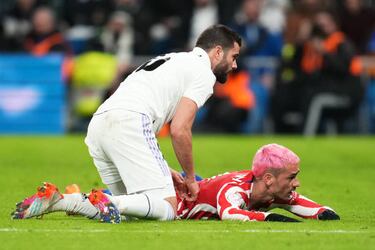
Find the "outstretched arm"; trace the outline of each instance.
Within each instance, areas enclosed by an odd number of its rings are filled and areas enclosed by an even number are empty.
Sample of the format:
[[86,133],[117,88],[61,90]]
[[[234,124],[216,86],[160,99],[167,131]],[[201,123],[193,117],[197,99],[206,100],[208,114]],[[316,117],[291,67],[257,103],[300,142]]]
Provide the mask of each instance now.
[[258,211],[252,211],[246,210],[248,199],[246,192],[238,186],[233,186],[228,184],[222,188],[218,195],[218,199],[217,203],[218,213],[221,220],[229,220],[252,221],[267,221],[290,222],[298,222],[298,220],[281,215],[277,214]]
[[332,208],[325,206],[323,206],[301,195],[294,191],[292,197],[289,201],[276,201],[272,204],[271,208],[277,207],[282,208],[293,213],[300,217],[305,218],[323,220],[339,220],[340,218]]

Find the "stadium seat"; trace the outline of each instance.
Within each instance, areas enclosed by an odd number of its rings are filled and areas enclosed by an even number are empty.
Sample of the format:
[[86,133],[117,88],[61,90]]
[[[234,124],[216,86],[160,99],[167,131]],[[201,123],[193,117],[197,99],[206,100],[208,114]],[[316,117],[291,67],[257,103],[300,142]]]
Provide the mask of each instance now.
[[327,93],[322,93],[314,97],[309,107],[305,126],[304,127],[303,134],[306,136],[312,136],[316,135],[322,115],[323,110],[326,108],[346,108],[350,106],[350,101],[348,97]]

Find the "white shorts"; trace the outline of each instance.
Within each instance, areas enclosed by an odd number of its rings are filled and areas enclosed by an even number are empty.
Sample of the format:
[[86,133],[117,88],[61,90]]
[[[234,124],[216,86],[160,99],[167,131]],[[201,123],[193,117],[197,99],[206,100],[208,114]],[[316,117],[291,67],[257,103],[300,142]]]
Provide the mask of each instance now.
[[128,194],[137,193],[155,189],[163,190],[163,198],[175,196],[175,192],[171,175],[168,165],[159,149],[150,119],[147,115],[131,111],[117,109],[94,115],[89,125],[85,142],[94,161],[96,167],[104,184],[108,185],[122,181],[126,188]]

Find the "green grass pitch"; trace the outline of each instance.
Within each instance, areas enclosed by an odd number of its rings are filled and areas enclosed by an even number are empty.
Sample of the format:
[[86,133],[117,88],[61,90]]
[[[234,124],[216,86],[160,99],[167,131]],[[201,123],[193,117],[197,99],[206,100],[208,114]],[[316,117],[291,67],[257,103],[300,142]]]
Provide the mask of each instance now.
[[[0,249],[182,249],[353,249],[375,249],[375,137],[333,137],[310,139],[298,137],[210,136],[194,136],[194,153],[197,173],[206,177],[233,170],[247,169],[257,148],[264,144],[274,142],[288,146],[302,158],[299,178],[301,185],[299,192],[320,203],[334,208],[341,217],[341,221],[325,222],[306,220],[301,223],[286,224],[282,223],[199,221],[178,221],[170,222],[140,221],[111,225],[100,223],[80,217],[69,217],[62,213],[45,215],[43,219],[34,219],[15,221],[10,219],[10,213],[17,202],[34,193],[38,185],[44,180],[57,184],[62,190],[67,184],[78,183],[82,190],[88,191],[93,187],[102,187],[100,180],[88,154],[81,135],[61,137],[22,137],[4,136],[0,137]],[[169,139],[160,139],[160,145],[165,157],[171,166],[179,169]]]

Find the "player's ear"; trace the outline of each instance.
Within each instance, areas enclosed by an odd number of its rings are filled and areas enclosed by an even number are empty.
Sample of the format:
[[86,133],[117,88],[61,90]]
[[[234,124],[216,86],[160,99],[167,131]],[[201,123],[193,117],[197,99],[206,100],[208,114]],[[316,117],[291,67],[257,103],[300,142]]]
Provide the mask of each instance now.
[[265,173],[262,177],[262,179],[266,186],[271,186],[274,182],[275,180],[275,176],[273,174],[269,173]]
[[224,51],[222,47],[223,46],[218,45],[217,46],[216,45],[214,49],[215,51],[215,56],[217,60],[221,61],[221,59],[222,59],[224,55]]

